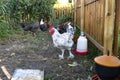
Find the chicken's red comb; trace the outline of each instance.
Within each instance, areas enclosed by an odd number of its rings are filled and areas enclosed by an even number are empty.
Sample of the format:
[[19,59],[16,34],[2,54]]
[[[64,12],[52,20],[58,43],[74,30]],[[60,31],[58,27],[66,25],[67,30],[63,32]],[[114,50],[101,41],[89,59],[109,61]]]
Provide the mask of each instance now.
[[50,26],[49,30],[50,28],[50,31],[53,27],[54,29],[54,26]]

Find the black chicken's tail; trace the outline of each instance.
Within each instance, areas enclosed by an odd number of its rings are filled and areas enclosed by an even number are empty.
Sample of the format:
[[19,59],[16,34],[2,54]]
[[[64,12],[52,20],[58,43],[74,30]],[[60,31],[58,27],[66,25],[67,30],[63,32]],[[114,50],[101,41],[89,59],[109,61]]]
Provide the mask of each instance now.
[[23,29],[25,27],[24,23],[20,23],[20,25]]

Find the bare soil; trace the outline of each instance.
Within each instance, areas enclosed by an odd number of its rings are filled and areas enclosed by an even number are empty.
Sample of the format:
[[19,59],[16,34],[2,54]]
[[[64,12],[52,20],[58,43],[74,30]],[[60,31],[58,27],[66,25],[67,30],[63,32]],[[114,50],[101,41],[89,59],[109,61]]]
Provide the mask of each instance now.
[[[8,71],[12,76],[16,68],[29,69],[37,69],[44,70],[45,72],[45,77],[44,75],[45,80],[90,80],[90,79],[94,74],[95,73],[94,66],[94,62],[91,62],[91,59],[86,56],[83,56],[75,55],[73,51],[76,46],[76,45],[73,46],[72,51],[76,58],[67,60],[68,55],[69,55],[67,51],[65,53],[65,59],[60,61],[58,55],[61,54],[61,51],[53,46],[52,40],[51,36],[50,36],[48,31],[44,32],[39,31],[36,36],[32,36],[32,35],[28,33],[24,35],[23,34],[15,36],[14,37],[14,38],[4,41],[1,41],[0,44],[0,78],[4,80],[9,80],[4,73],[1,68],[3,66],[5,66]],[[78,63],[75,65],[70,66],[69,64],[74,64],[72,63]]]

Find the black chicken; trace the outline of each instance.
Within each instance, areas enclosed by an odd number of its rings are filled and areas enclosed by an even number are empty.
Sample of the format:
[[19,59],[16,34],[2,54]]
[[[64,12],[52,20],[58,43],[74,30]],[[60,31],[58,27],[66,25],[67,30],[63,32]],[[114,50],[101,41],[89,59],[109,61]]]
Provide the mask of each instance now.
[[35,35],[35,33],[36,33],[38,29],[40,24],[39,25],[39,21],[33,24],[27,23],[20,23],[20,24],[24,31],[28,31],[32,32],[33,35]]
[[41,19],[40,23],[40,27],[41,31],[46,31],[49,27],[49,22],[46,20]]
[[76,26],[75,28],[73,25],[73,24],[69,22],[66,22],[64,23],[63,24],[58,26],[58,31],[62,34],[66,32],[67,32],[68,24],[69,23],[70,23],[71,27],[72,25],[75,31]]
[[65,23],[63,24],[59,26],[58,25],[58,30],[61,34],[67,31],[68,30],[66,30],[68,26],[67,23]]

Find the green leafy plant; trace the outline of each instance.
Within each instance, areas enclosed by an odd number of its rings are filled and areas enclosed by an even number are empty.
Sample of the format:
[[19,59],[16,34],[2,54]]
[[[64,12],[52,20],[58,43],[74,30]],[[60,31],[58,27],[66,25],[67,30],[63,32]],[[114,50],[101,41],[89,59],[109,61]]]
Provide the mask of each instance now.
[[11,27],[15,26],[17,25],[14,25],[21,21],[30,21],[38,19],[38,18],[51,17],[53,12],[53,6],[56,0],[3,0],[5,1],[1,1],[0,11],[3,17],[4,16],[6,20],[7,21],[13,26]]
[[10,27],[8,23],[4,22],[0,22],[0,40],[8,39],[9,38],[16,35],[17,34],[18,34],[22,33],[21,29],[18,25],[17,27],[19,28],[15,29],[12,29],[14,28]]
[[62,24],[68,21],[73,22],[74,21],[73,16],[69,15],[64,15],[60,17],[59,20],[59,24]]
[[52,17],[53,10],[53,6],[56,1],[57,0],[0,0],[0,39],[8,38],[12,35],[20,32],[20,30],[19,23],[24,21],[27,22],[32,22],[39,19],[40,18],[45,18]]

